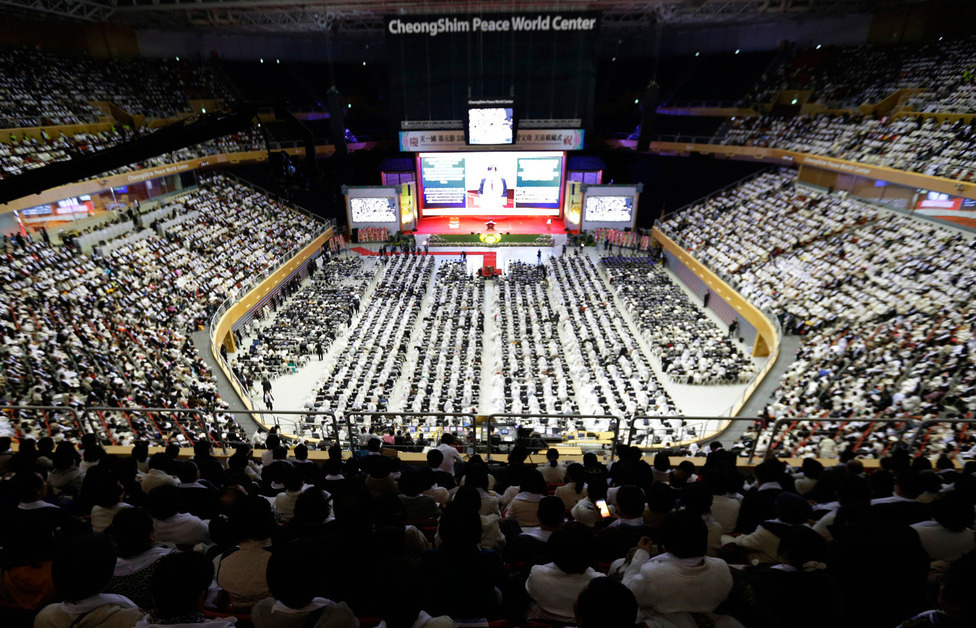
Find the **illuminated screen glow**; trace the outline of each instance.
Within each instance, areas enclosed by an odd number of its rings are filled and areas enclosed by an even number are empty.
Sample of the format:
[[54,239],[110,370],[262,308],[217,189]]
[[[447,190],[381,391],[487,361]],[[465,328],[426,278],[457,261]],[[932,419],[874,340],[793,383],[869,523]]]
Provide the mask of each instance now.
[[476,215],[480,214],[503,215],[558,215],[563,185],[564,152],[527,152],[483,152],[419,153],[418,160],[423,193],[420,198],[425,215]]
[[584,219],[589,222],[631,222],[633,217],[633,196],[589,196],[585,198],[584,209]]
[[349,199],[351,220],[355,223],[386,223],[397,222],[396,207],[395,199],[390,197],[354,197]]
[[472,145],[511,145],[514,141],[514,133],[513,129],[514,121],[513,109],[509,107],[481,107],[477,108],[471,107],[468,111],[468,136],[467,144]]

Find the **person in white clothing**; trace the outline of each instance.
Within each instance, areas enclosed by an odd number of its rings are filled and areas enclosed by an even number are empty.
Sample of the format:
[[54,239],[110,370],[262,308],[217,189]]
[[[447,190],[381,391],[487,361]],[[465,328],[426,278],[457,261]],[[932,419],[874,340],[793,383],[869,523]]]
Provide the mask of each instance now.
[[441,439],[441,442],[436,449],[442,452],[444,458],[438,470],[448,473],[453,476],[454,474],[454,466],[456,462],[464,462],[463,458],[454,446],[455,439],[453,435],[449,434],[444,434]]
[[950,492],[939,497],[933,504],[933,520],[917,523],[910,527],[919,535],[923,547],[933,561],[953,562],[974,549],[974,525],[976,518],[972,504],[967,502],[962,496],[954,492]]
[[170,457],[160,451],[149,458],[149,471],[141,476],[139,479],[142,490],[147,496],[155,487],[166,485],[178,486],[180,483],[177,478],[169,474],[168,470],[171,463]]
[[194,515],[180,512],[180,500],[179,489],[175,486],[162,486],[153,490],[149,496],[149,511],[155,522],[155,539],[157,543],[171,543],[184,546],[193,546],[199,543],[210,544],[209,525]]
[[533,566],[526,582],[526,590],[535,602],[529,613],[529,617],[548,621],[572,623],[575,617],[574,604],[579,594],[593,578],[605,577],[590,566],[595,557],[595,543],[592,531],[584,526],[577,524],[571,524],[552,533],[548,545],[554,562]]
[[639,605],[641,618],[685,612],[698,613],[710,613],[727,598],[732,589],[732,576],[728,566],[723,560],[706,556],[708,530],[700,515],[691,512],[679,511],[668,515],[662,524],[661,539],[665,553],[651,558],[650,553],[655,546],[649,537],[642,538],[622,579],[623,583],[633,591]]

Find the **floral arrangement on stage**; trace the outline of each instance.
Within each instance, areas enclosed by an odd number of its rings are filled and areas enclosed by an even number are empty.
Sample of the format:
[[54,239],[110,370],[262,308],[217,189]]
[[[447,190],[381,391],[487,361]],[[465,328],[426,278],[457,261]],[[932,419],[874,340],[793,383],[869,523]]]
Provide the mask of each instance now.
[[507,234],[492,232],[488,234],[434,234],[429,237],[428,242],[430,247],[463,245],[467,247],[474,247],[478,246],[489,247],[554,247],[552,235],[546,234]]

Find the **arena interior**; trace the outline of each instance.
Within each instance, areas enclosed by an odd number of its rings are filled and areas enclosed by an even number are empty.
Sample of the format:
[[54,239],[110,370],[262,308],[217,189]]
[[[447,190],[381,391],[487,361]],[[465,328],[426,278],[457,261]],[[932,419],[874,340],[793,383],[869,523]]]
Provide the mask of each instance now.
[[0,0],[0,626],[18,627],[397,628],[657,628],[976,627],[976,34],[976,5],[966,0],[598,0],[558,3],[251,0]]

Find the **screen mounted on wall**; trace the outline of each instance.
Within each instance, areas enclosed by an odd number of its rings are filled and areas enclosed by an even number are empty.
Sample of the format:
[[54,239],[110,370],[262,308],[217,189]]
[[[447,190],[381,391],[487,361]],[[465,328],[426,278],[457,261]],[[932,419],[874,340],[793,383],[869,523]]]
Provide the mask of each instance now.
[[511,145],[515,142],[516,128],[514,110],[514,105],[512,101],[471,101],[468,106],[465,130],[466,143],[470,145],[496,146]]
[[525,152],[419,153],[418,158],[422,188],[423,209],[426,215],[459,214],[524,214],[535,213],[557,215],[560,208],[565,154],[561,152]]
[[634,200],[632,196],[587,196],[584,203],[584,219],[589,222],[617,222],[628,223],[632,222]]
[[356,197],[349,199],[351,220],[354,223],[388,223],[397,222],[395,199],[390,197]]

